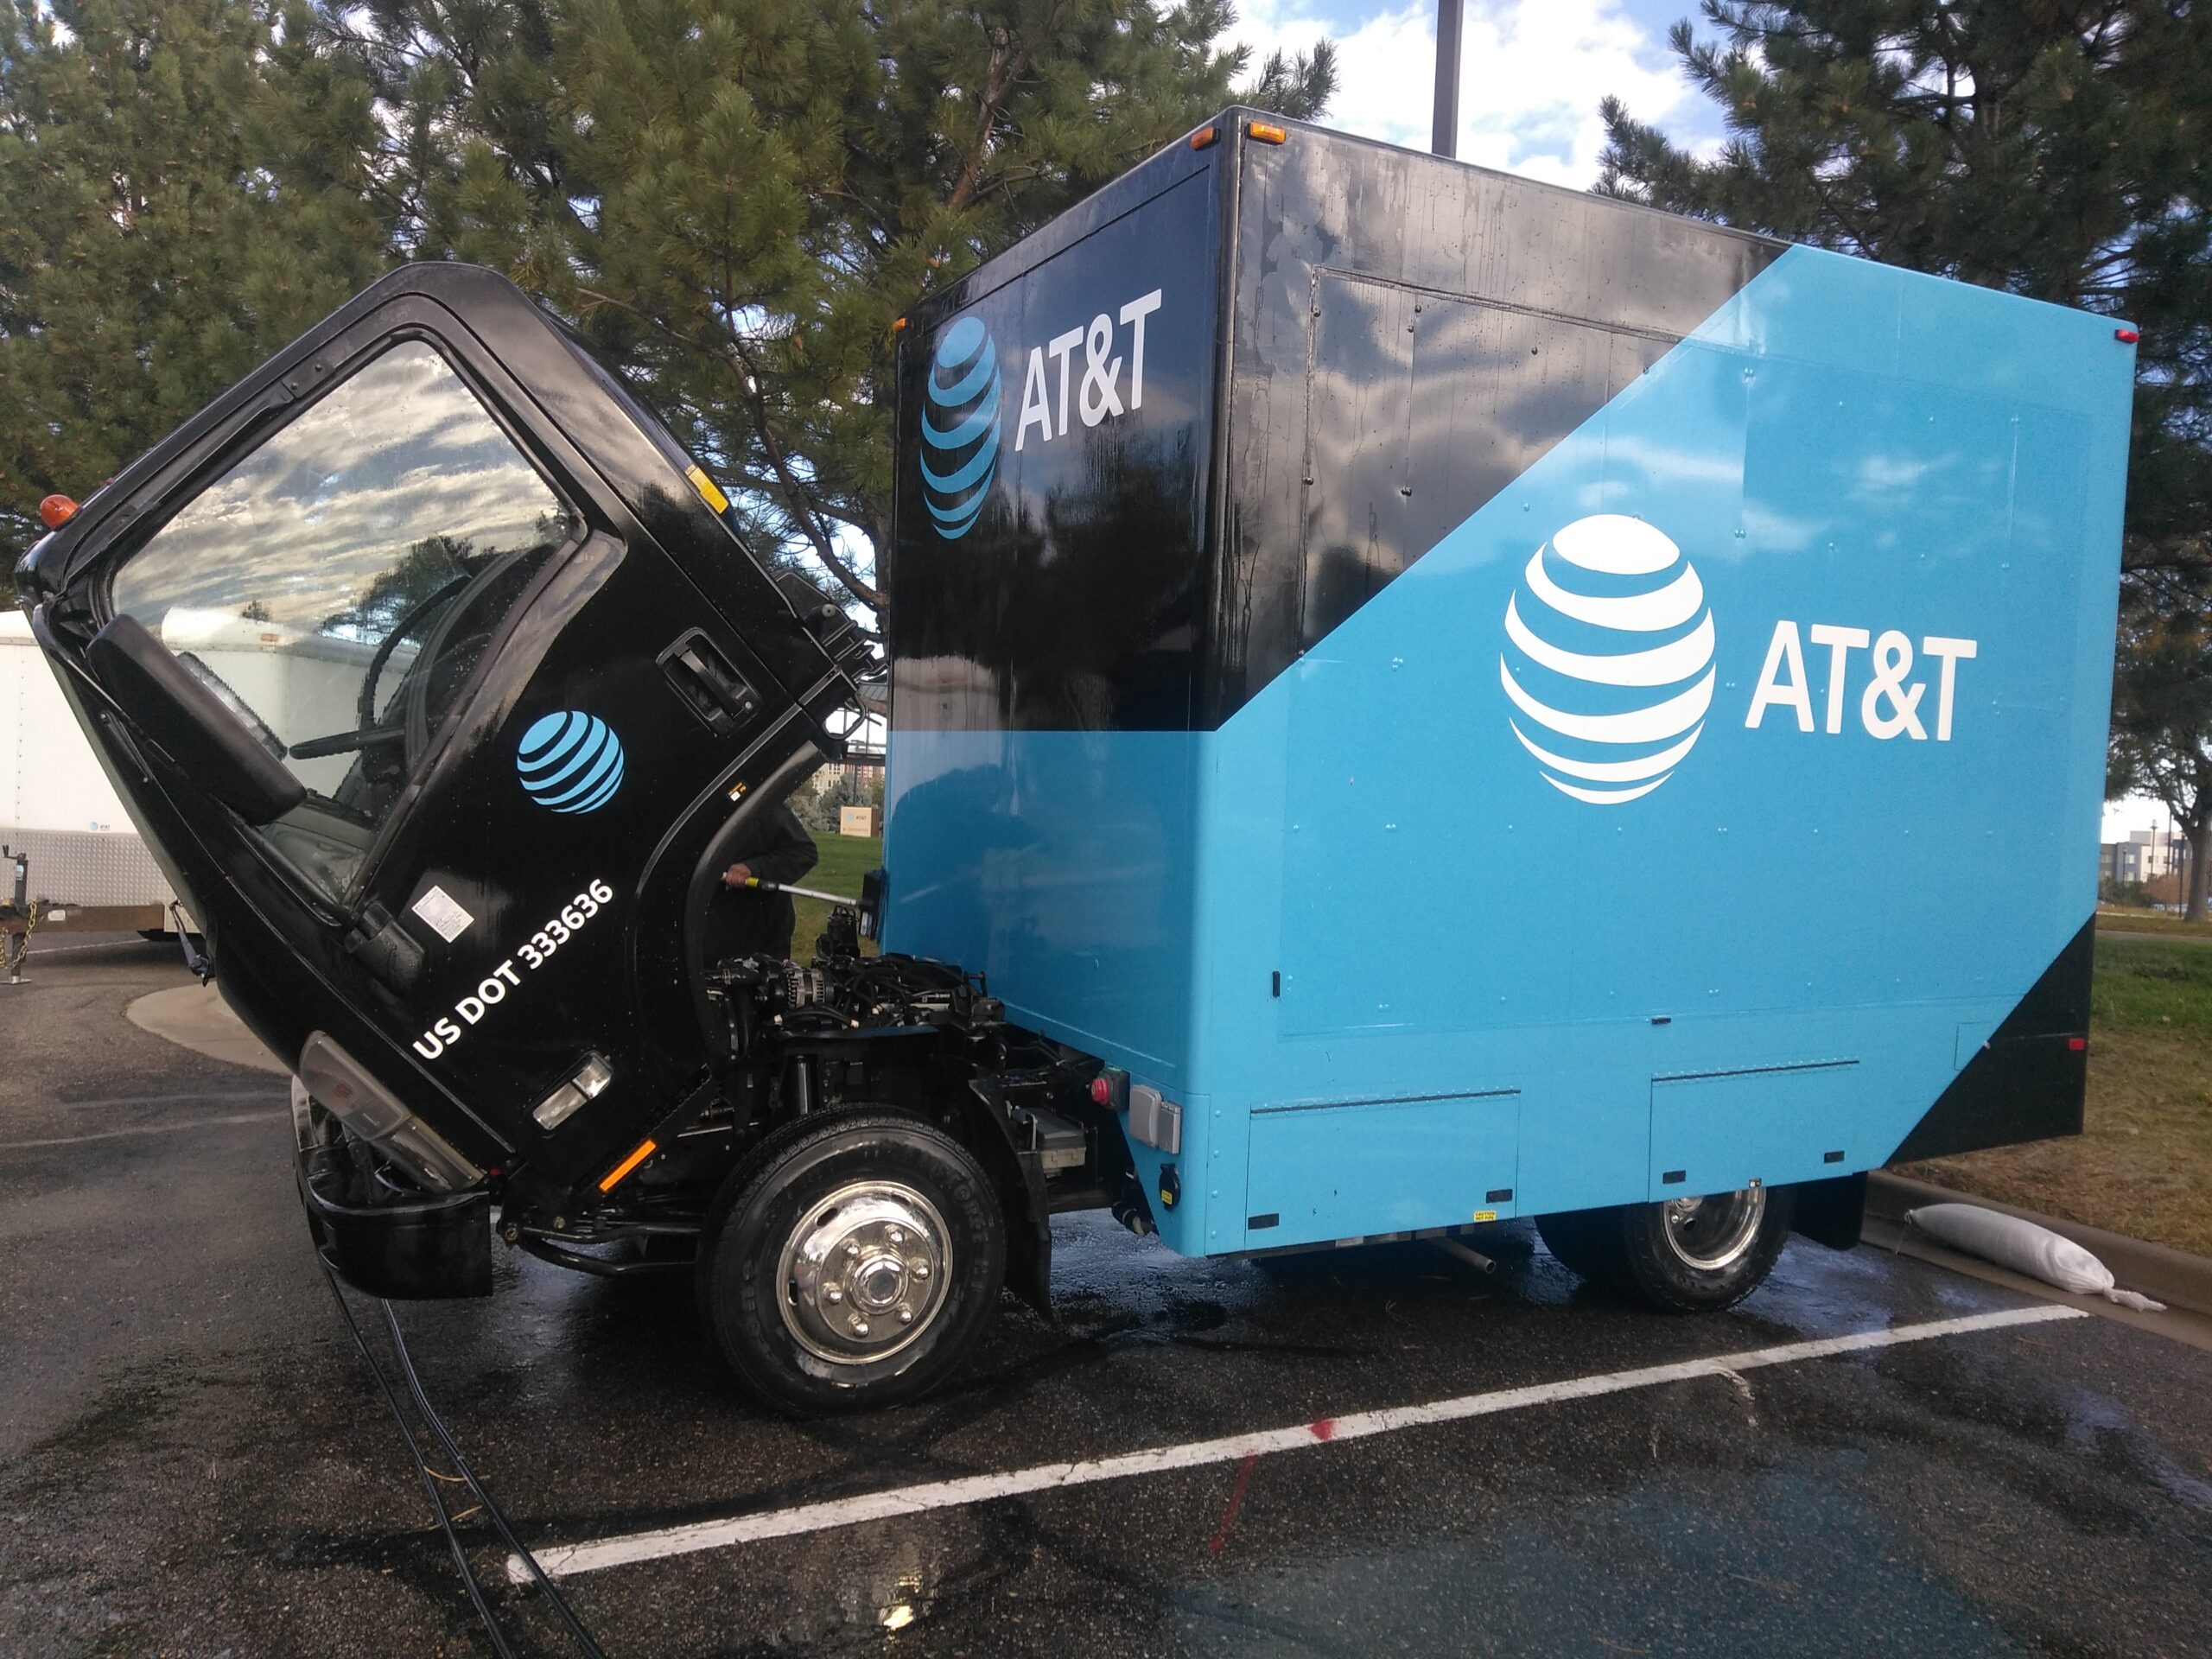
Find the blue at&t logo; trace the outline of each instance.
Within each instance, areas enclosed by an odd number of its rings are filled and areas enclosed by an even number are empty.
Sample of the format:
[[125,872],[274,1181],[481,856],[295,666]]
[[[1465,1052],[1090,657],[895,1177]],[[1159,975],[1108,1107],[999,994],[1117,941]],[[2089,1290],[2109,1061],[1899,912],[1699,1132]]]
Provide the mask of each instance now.
[[516,763],[521,786],[535,803],[565,815],[590,812],[605,804],[617,792],[624,775],[624,753],[620,741],[603,720],[581,711],[565,710],[545,715],[527,728],[517,750]]
[[919,459],[925,505],[938,536],[956,540],[972,528],[988,494],[998,457],[1001,377],[994,342],[982,321],[972,315],[955,321],[939,336],[930,372],[921,423],[923,446]]

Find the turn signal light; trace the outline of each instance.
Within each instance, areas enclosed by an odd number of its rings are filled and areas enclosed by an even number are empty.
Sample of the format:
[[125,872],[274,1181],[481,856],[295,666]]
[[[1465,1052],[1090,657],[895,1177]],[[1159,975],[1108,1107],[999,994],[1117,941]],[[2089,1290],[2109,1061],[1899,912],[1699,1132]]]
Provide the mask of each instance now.
[[1287,140],[1287,131],[1282,126],[1255,121],[1248,123],[1246,130],[1249,137],[1255,141],[1274,145],[1283,144]]
[[603,1193],[608,1192],[657,1149],[657,1142],[650,1137],[643,1141],[618,1166],[598,1183],[598,1190]]
[[68,522],[79,510],[77,502],[64,494],[54,493],[44,498],[38,505],[39,518],[48,530],[58,530]]

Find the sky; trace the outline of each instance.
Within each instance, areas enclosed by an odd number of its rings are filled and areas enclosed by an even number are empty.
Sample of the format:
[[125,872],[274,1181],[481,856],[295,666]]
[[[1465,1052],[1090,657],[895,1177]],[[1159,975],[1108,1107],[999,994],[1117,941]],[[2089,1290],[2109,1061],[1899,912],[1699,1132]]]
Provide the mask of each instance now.
[[[1667,30],[1676,19],[1696,13],[1694,0],[1465,0],[1459,155],[1465,160],[1556,183],[1585,188],[1596,179],[1605,138],[1598,104],[1607,94],[1619,96],[1637,118],[1657,124],[1678,142],[1709,150],[1723,134],[1716,110],[1686,81],[1667,45]],[[1327,125],[1416,148],[1429,145],[1433,98],[1435,0],[1243,0],[1232,35],[1252,47],[1255,70],[1272,49],[1301,50],[1325,35],[1339,47],[1339,88],[1322,121]]]

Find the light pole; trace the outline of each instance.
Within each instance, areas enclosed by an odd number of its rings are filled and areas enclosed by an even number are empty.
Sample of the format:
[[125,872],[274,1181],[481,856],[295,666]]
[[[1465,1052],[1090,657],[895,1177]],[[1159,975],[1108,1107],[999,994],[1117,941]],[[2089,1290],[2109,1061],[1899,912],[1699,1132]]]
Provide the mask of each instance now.
[[1439,0],[1436,35],[1435,92],[1432,148],[1434,153],[1446,157],[1456,156],[1462,24],[1465,0]]

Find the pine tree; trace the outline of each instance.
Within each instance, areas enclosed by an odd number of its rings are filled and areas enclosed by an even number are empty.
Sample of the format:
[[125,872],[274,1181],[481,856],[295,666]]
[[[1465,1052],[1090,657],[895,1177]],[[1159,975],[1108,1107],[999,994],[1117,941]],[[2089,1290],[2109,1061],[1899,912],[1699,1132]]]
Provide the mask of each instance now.
[[[1166,11],[1144,0],[1004,0],[992,6],[806,0],[543,0],[524,7],[391,2],[327,17],[330,37],[351,44],[421,158],[422,249],[495,264],[582,327],[727,484],[770,551],[809,553],[865,605],[880,605],[874,567],[885,541],[890,485],[891,323],[915,303],[1230,100],[1246,54],[1213,45],[1234,18],[1224,0],[1193,0]],[[1291,114],[1317,114],[1333,87],[1333,60],[1325,47],[1307,58],[1270,60],[1243,95]]]
[[[286,31],[266,9],[233,0],[15,0],[0,9],[0,582],[39,533],[35,505],[50,491],[81,496],[383,268],[389,234],[368,196],[352,180],[317,181],[286,170],[296,125],[270,94],[272,65],[303,63],[304,21]],[[317,118],[337,156],[366,153],[372,111],[363,86],[347,101],[326,85]]]
[[1610,99],[1602,105],[1610,136],[1599,190],[1769,233],[2127,319],[2139,328],[2111,779],[2114,788],[2156,787],[2181,817],[2194,848],[2190,917],[2202,918],[2212,857],[2212,709],[2190,689],[2212,670],[2212,11],[2179,0],[1809,0],[1790,4],[1706,0],[1707,39],[1681,22],[1670,41],[1691,79],[1721,108],[1730,137],[1710,159],[1689,154]]
[[2200,607],[2182,607],[2163,615],[2139,604],[2123,609],[2120,636],[2121,669],[2116,683],[2107,787],[2110,795],[2145,794],[2165,804],[2190,849],[2184,897],[2188,918],[2202,920],[2212,867],[2208,867],[2204,849],[2212,839],[2212,629]]

